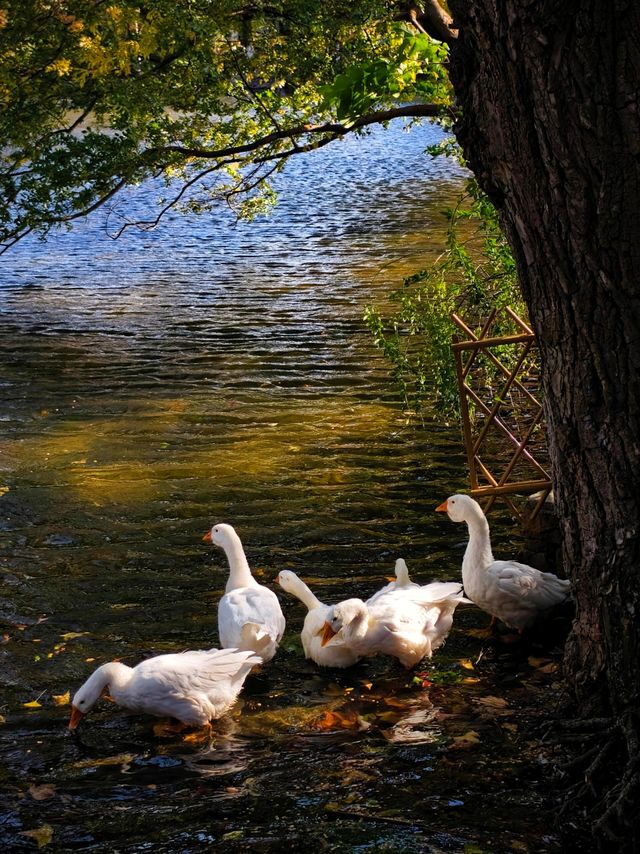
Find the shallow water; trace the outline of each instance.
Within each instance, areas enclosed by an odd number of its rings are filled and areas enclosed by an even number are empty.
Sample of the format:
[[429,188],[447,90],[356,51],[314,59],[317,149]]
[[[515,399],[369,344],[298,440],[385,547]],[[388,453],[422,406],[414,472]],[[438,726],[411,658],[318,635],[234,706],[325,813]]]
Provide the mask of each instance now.
[[[551,678],[552,660],[487,646],[473,633],[487,621],[475,608],[460,608],[448,643],[417,677],[390,660],[367,661],[346,672],[323,671],[303,658],[299,638],[303,607],[278,590],[289,624],[277,658],[249,680],[234,712],[219,723],[211,743],[185,738],[103,702],[73,738],[66,730],[65,692],[74,690],[99,663],[116,658],[133,664],[149,654],[216,645],[216,604],[226,581],[225,557],[200,541],[216,520],[235,525],[257,578],[273,587],[279,569],[293,569],[326,601],[371,594],[404,556],[415,580],[458,579],[464,533],[432,512],[438,502],[467,485],[459,429],[429,420],[424,428],[407,424],[388,379],[386,366],[362,322],[362,311],[442,251],[445,207],[454,200],[464,176],[454,164],[422,154],[438,132],[426,127],[408,135],[397,129],[336,145],[290,165],[281,179],[281,203],[270,218],[238,225],[225,210],[201,219],[173,217],[152,233],[129,232],[113,243],[101,217],[43,243],[25,242],[0,260],[0,384],[4,401],[0,421],[0,535],[3,699],[0,835],[11,850],[146,851],[426,851],[553,851],[543,805],[544,757],[520,733],[520,708]],[[496,526],[495,540],[508,545],[510,530]]]

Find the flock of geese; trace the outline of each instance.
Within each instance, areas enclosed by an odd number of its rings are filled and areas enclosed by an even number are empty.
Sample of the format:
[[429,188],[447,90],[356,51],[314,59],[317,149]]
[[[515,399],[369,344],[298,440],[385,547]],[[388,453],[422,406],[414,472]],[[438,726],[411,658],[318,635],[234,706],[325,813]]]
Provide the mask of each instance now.
[[[470,602],[521,633],[541,616],[570,597],[570,582],[516,561],[495,561],[491,549],[489,526],[480,505],[468,495],[452,495],[436,509],[456,522],[467,522],[469,537],[462,565],[462,582],[434,582],[422,586],[410,580],[405,560],[396,560],[395,579],[365,601],[354,597],[332,605],[322,603],[294,571],[282,570],[276,579],[283,590],[298,598],[307,609],[301,636],[305,656],[323,667],[347,668],[364,658],[381,654],[394,657],[409,669],[443,645],[451,628],[457,605]],[[276,594],[253,578],[240,538],[230,524],[215,524],[203,539],[223,549],[229,564],[229,578],[218,608],[218,628],[222,648],[153,656],[132,668],[116,661],[105,664],[97,669],[74,695],[69,727],[72,731],[105,692],[119,705],[137,713],[170,716],[187,725],[203,726],[224,715],[233,705],[250,670],[273,659],[285,630],[285,619]]]

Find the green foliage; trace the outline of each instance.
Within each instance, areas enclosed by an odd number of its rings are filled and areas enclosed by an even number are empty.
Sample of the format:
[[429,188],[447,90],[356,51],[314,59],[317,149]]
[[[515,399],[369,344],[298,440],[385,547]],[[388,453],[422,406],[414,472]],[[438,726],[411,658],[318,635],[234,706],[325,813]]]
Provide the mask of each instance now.
[[[255,215],[273,200],[261,186],[290,154],[326,144],[333,136],[321,128],[340,119],[352,120],[371,108],[428,100],[445,105],[449,97],[441,46],[393,21],[388,3],[371,0],[283,0],[249,5],[232,0],[156,0],[148,5],[135,0],[0,0],[0,250],[30,231],[45,234],[52,227],[86,214],[120,189],[151,177],[164,179],[169,193],[186,186],[190,191],[160,204],[204,211],[223,198],[241,213]],[[239,193],[249,189],[248,201],[240,202]]]
[[339,120],[354,120],[382,104],[395,100],[421,97],[432,102],[448,103],[450,95],[448,78],[443,64],[447,53],[446,46],[438,44],[422,33],[410,33],[400,26],[390,29],[386,55],[362,62],[337,75],[332,84],[321,89],[325,99],[324,104],[327,108],[334,107]]
[[451,318],[452,311],[462,315],[470,324],[488,315],[492,308],[509,305],[526,316],[512,255],[501,230],[496,210],[482,193],[474,180],[467,181],[465,194],[456,207],[448,212],[447,248],[445,252],[432,266],[405,279],[402,286],[390,294],[393,310],[384,313],[377,307],[367,307],[365,318],[377,344],[389,359],[392,374],[408,409],[419,412],[427,402],[435,404],[442,414],[450,416],[458,412],[458,393],[451,342],[457,328]]

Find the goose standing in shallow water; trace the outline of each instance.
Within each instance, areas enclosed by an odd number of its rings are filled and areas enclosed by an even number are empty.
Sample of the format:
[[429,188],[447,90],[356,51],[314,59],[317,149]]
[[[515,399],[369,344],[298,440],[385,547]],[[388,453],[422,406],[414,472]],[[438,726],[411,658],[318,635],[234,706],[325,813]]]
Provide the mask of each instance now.
[[423,586],[388,591],[370,605],[357,598],[349,599],[332,606],[327,614],[322,640],[323,645],[330,645],[336,633],[341,632],[343,641],[359,655],[365,657],[383,654],[398,658],[406,668],[412,667],[425,657],[429,657],[444,643],[452,625],[454,611],[460,603],[465,602],[460,582],[434,582]]
[[435,509],[439,512],[446,512],[452,521],[468,523],[469,540],[462,563],[462,577],[465,595],[480,608],[511,627],[521,631],[529,627],[545,612],[570,598],[570,582],[559,578],[555,575],[515,561],[495,561],[491,549],[489,526],[481,506],[468,495],[454,494]]
[[110,662],[96,669],[73,697],[69,729],[74,730],[103,694],[107,691],[117,704],[132,711],[161,716],[171,716],[188,725],[202,726],[220,717],[231,708],[241,690],[246,677],[254,665],[261,663],[261,659],[251,652],[234,649],[211,649],[161,655],[150,658],[132,668],[119,662]]
[[230,571],[224,594],[218,605],[218,628],[221,645],[256,652],[265,663],[274,656],[285,629],[285,620],[277,596],[268,588],[258,583],[252,576],[240,538],[231,525],[220,523],[213,526],[203,539],[222,548],[227,556]]
[[301,640],[306,658],[313,659],[319,666],[345,668],[351,666],[358,662],[360,657],[349,645],[344,642],[340,633],[336,634],[331,644],[323,646],[322,637],[324,627],[330,607],[320,601],[310,589],[294,572],[287,570],[281,570],[276,580],[284,590],[292,594],[304,604],[308,612],[305,618],[301,634]]

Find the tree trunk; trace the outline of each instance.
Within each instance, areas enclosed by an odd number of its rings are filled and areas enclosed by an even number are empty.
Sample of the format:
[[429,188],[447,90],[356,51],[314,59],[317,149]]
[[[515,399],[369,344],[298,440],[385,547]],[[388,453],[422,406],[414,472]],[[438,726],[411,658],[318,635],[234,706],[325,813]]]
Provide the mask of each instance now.
[[638,851],[640,847],[640,537],[640,4],[633,2],[522,0],[450,0],[460,38],[452,45],[451,76],[463,117],[455,130],[471,169],[500,212],[517,262],[520,279],[543,359],[543,381],[553,474],[567,572],[573,583],[578,612],[566,650],[565,672],[579,718],[609,717],[614,727],[597,735],[607,753],[585,762],[581,776],[593,778],[587,800],[573,810],[587,809],[598,840],[613,834],[620,840],[618,850]]

